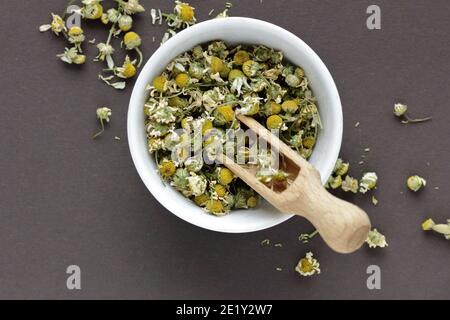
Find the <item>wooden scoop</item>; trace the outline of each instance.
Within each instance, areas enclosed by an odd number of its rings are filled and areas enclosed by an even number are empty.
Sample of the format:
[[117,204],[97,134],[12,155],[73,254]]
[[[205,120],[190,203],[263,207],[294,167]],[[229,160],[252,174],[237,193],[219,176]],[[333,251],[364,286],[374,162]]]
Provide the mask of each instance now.
[[291,169],[286,171],[291,172],[293,167],[298,174],[294,180],[284,192],[278,193],[272,190],[257,179],[254,171],[244,168],[225,155],[218,156],[218,160],[275,207],[283,213],[294,214],[304,217],[313,224],[329,247],[340,253],[351,253],[359,249],[367,238],[371,225],[368,215],[361,209],[350,203],[337,198],[329,193],[322,185],[319,172],[313,166],[254,119],[246,116],[238,115],[238,119],[260,137],[269,143],[273,151],[277,151],[285,160]]

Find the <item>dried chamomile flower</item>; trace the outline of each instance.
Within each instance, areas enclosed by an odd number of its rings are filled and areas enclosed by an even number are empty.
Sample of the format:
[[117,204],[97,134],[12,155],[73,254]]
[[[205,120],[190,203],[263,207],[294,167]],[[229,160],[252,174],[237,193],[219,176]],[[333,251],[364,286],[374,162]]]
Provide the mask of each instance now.
[[322,273],[321,272],[319,262],[313,257],[313,253],[312,252],[308,252],[305,258],[301,259],[295,269],[301,276],[307,277]]
[[234,179],[235,178],[234,175],[229,169],[225,168],[222,168],[218,169],[218,181],[223,185],[229,185]]
[[114,69],[114,73],[119,77],[124,79],[128,79],[133,77],[136,75],[137,71],[136,66],[137,61],[135,60],[132,61],[129,57],[130,56],[126,56],[125,60],[122,66],[123,67],[118,67]]
[[85,40],[85,37],[84,32],[82,28],[77,26],[74,26],[70,28],[67,34],[68,36],[68,41],[75,46],[80,53],[82,52],[81,45]]
[[260,66],[258,62],[251,60],[249,60],[244,63],[243,62],[242,69],[243,73],[248,77],[251,78],[255,77],[258,73],[260,69]]
[[173,176],[176,172],[176,167],[173,161],[166,159],[164,159],[160,162],[159,167],[159,171],[162,177],[164,178],[168,178]]
[[141,5],[139,0],[115,0],[119,5],[121,9],[125,14],[129,15],[133,15],[138,13],[142,13],[146,11],[144,7]]
[[107,16],[107,21],[113,23],[118,23],[119,19],[121,18],[121,14],[120,13],[117,9],[113,8],[112,8],[108,10],[106,14]]
[[293,114],[293,113],[297,112],[298,108],[299,108],[298,103],[298,101],[294,100],[287,100],[283,102],[281,106],[282,106],[282,110],[287,113]]
[[99,53],[96,58],[96,61],[106,61],[109,68],[112,69],[114,68],[114,62],[112,56],[115,50],[114,49],[110,44],[100,43],[98,43],[97,46]]
[[138,48],[142,45],[142,40],[140,36],[136,33],[132,31],[125,33],[124,39],[124,43],[126,47],[127,50],[134,50],[138,53],[139,57],[139,62],[137,66],[139,68],[142,64],[143,60],[143,56],[142,51]]
[[328,182],[328,186],[333,189],[335,190],[341,187],[343,183],[342,176],[338,175],[339,176],[333,177],[333,176],[329,178]]
[[194,23],[196,22],[195,13],[195,8],[194,8],[187,3],[184,3],[180,1],[176,1],[176,4],[175,11],[178,15],[178,18],[182,21],[186,23]]
[[403,124],[420,123],[432,120],[432,117],[428,117],[419,119],[413,119],[408,116],[408,109],[407,105],[399,103],[398,103],[394,105],[394,112],[395,116],[401,119]]
[[199,196],[205,193],[208,183],[207,179],[203,176],[194,174],[188,178],[188,183],[190,191],[191,191],[194,196]]
[[126,32],[130,31],[132,29],[133,25],[133,19],[131,16],[127,15],[122,15],[118,20],[118,26],[121,31]]
[[103,7],[101,3],[104,0],[81,0],[84,5],[81,11],[82,14],[85,19],[94,20],[101,19],[104,11],[103,12]]
[[349,176],[346,176],[345,180],[342,183],[341,189],[346,192],[358,193],[359,184],[358,180]]
[[406,114],[406,113],[408,109],[407,105],[402,104],[400,103],[396,103],[394,107],[394,112],[395,116],[400,117],[401,117]]
[[450,218],[448,221],[447,219],[447,224],[437,224],[431,219],[427,219],[422,225],[422,229],[425,231],[429,231],[431,230],[443,235],[448,240],[450,240]]
[[369,172],[364,174],[360,181],[360,193],[361,193],[365,194],[367,191],[372,190],[375,188],[376,188],[378,179],[377,174],[373,172]]
[[337,161],[337,162],[334,169],[334,173],[339,176],[345,176],[348,172],[350,166],[349,163],[347,163],[343,162],[343,160],[339,158]]
[[53,30],[52,31],[55,35],[59,36],[60,33],[67,31],[66,27],[65,22],[61,16],[51,13],[53,19],[51,23],[52,24],[46,24],[39,27],[40,32],[45,32],[49,30]]
[[79,54],[77,47],[74,47],[70,48],[66,48],[64,53],[56,55],[62,61],[68,64],[72,64],[81,65],[85,63],[86,61],[86,56],[81,54]]
[[101,107],[103,108],[98,108],[96,112],[97,118],[98,118],[101,125],[101,131],[93,136],[94,139],[101,135],[105,130],[105,123],[109,123],[110,122],[110,118],[112,115],[112,110],[106,107]]
[[370,248],[375,248],[379,247],[380,248],[384,248],[388,246],[385,236],[378,232],[377,229],[374,229],[370,231],[367,240],[366,238],[366,243],[368,244]]
[[410,177],[409,177],[407,181],[407,187],[412,191],[416,192],[425,187],[427,182],[426,181],[425,179],[417,175],[415,175]]

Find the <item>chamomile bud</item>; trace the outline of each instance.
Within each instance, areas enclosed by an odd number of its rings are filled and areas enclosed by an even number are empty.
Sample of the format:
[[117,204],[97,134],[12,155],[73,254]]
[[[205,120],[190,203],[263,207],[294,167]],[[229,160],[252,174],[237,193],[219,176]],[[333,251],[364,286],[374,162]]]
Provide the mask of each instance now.
[[45,32],[49,30],[51,30],[54,34],[58,36],[61,32],[66,31],[66,28],[65,23],[62,17],[58,15],[52,13],[52,22],[49,24],[43,25],[39,27],[40,32]]
[[269,117],[266,122],[267,128],[271,130],[275,130],[280,129],[283,125],[283,119],[279,116],[277,115],[273,115]]
[[85,5],[87,6],[83,7],[82,11],[84,18],[91,20],[96,20],[101,18],[103,14],[103,6],[99,3],[101,2],[94,2],[93,4]]
[[222,72],[225,67],[225,65],[223,61],[219,58],[214,56],[212,57],[211,58],[211,72],[214,74]]
[[260,69],[260,67],[259,63],[252,60],[249,60],[242,64],[242,70],[245,75],[250,78],[255,77]]
[[366,238],[366,242],[370,248],[384,248],[388,246],[386,239],[387,238],[376,229],[374,229],[370,231],[367,240]]
[[86,56],[82,54],[78,54],[78,55],[74,57],[73,62],[74,64],[79,65],[85,64],[86,60]]
[[298,109],[298,104],[296,100],[288,100],[284,102],[283,102],[282,106],[282,110],[287,113],[295,113]]
[[127,15],[123,15],[119,18],[118,23],[118,25],[120,29],[121,30],[125,32],[126,32],[132,29],[133,23],[133,19],[131,16]]
[[237,65],[242,65],[249,60],[250,60],[250,56],[248,52],[244,50],[239,50],[234,56],[233,62]]
[[110,118],[112,115],[112,110],[106,107],[101,107],[96,110],[96,114],[99,121],[101,125],[101,131],[94,135],[93,137],[94,139],[101,135],[105,130],[105,123],[109,123],[110,122]]
[[228,80],[232,83],[237,79],[239,78],[243,78],[245,77],[244,73],[240,70],[234,69],[232,70],[231,70],[228,76]]
[[136,33],[132,31],[127,33],[126,33],[124,37],[124,43],[126,47],[128,50],[132,50],[137,48],[141,46],[142,42],[142,40],[140,36]]
[[285,80],[287,85],[293,88],[298,88],[301,84],[301,80],[297,76],[293,74],[288,74]]
[[103,108],[98,108],[96,112],[97,116],[97,117],[100,121],[104,121],[108,123],[110,122],[110,118],[112,115],[112,110],[106,107],[101,107]]
[[426,186],[426,180],[421,177],[417,175],[416,175],[409,177],[407,181],[407,187],[412,191],[416,192]]
[[371,172],[367,173],[366,172],[362,178],[361,177],[360,184],[360,192],[364,194],[368,191],[373,189],[376,188],[378,178],[376,174],[377,173]]
[[138,13],[140,13],[145,12],[145,8],[140,4],[140,0],[130,0],[126,1],[126,2],[121,0],[120,3],[123,10],[126,14],[131,15]]
[[106,14],[109,22],[114,23],[118,22],[119,19],[121,15],[120,14],[117,9],[111,8],[113,9],[109,9]]
[[176,80],[175,81],[178,87],[183,88],[184,88],[189,85],[190,81],[191,80],[189,75],[186,73],[181,73],[176,76]]
[[394,107],[394,112],[395,116],[400,117],[404,116],[407,113],[408,109],[407,105],[402,104],[400,103],[396,103]]

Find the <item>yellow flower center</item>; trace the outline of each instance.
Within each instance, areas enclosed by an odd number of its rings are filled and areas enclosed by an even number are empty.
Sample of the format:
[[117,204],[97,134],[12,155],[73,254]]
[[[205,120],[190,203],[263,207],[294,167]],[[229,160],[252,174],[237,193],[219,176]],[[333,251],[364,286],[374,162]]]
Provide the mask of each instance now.
[[221,197],[225,197],[226,193],[227,193],[227,189],[222,185],[216,185],[214,188],[214,190],[220,198]]
[[131,32],[126,33],[124,37],[124,43],[129,50],[139,47],[142,43],[142,41],[140,37],[137,33],[131,31]]
[[308,259],[305,258],[300,261],[300,268],[303,273],[309,273],[313,271],[314,270],[314,266],[313,265]]
[[315,138],[311,137],[306,137],[303,141],[303,146],[308,149],[312,149],[314,146],[316,142]]
[[176,79],[176,83],[180,88],[184,88],[185,87],[189,84],[190,80],[190,79],[189,75],[185,73],[180,73],[182,74],[177,75]]
[[193,22],[195,17],[195,9],[187,4],[181,4],[179,8],[179,17],[182,21],[187,22]]
[[220,170],[219,175],[219,182],[223,185],[228,185],[233,181],[234,177],[233,173],[228,169],[226,168],[224,168]]
[[213,122],[210,120],[206,120],[203,125],[202,128],[202,134],[205,135],[209,130],[213,129]]
[[176,168],[173,162],[168,160],[164,160],[159,167],[160,172],[162,176],[167,178],[172,176],[175,174],[176,170]]
[[137,72],[136,67],[130,62],[128,62],[124,64],[123,69],[122,75],[126,78],[131,78],[135,76]]
[[257,206],[258,202],[258,199],[257,198],[252,196],[253,197],[250,197],[247,201],[247,205],[249,208],[253,208]]
[[202,195],[198,196],[197,195],[194,199],[194,201],[198,206],[202,206],[204,205],[208,202],[209,198],[209,196],[205,194]]
[[213,56],[211,59],[211,70],[213,74],[219,73],[222,72],[225,66],[223,62],[220,58]]
[[81,28],[77,26],[74,26],[69,29],[68,34],[69,36],[74,37],[79,36],[83,34],[83,32],[82,28]]
[[268,129],[274,130],[279,129],[282,127],[283,121],[281,117],[277,115],[271,115],[267,120],[267,125]]
[[153,82],[153,85],[157,91],[162,92],[166,91],[165,90],[165,85],[167,81],[166,77],[162,75],[157,77],[156,77]]
[[231,122],[234,120],[235,116],[234,110],[233,110],[232,106],[228,105],[223,106],[217,108],[218,112],[220,114],[221,114],[226,122]]
[[236,65],[242,65],[249,60],[250,60],[250,56],[247,51],[243,50],[239,50],[234,56],[234,60],[233,60]]
[[298,105],[296,100],[286,100],[282,105],[283,112],[284,111],[288,113],[295,113],[298,109]]
[[224,209],[222,202],[215,200],[209,200],[206,205],[207,210],[212,213],[221,213],[225,210]]
[[229,74],[228,79],[231,82],[233,82],[235,79],[244,77],[244,75],[242,71],[240,70],[234,69],[232,70],[231,70]]

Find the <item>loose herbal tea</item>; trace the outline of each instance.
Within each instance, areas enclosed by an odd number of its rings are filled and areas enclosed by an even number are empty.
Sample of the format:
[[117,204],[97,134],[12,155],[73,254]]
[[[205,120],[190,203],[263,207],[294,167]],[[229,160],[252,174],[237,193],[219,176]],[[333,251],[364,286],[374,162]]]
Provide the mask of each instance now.
[[[277,132],[282,140],[307,160],[312,154],[321,125],[317,104],[303,69],[284,60],[283,52],[262,46],[228,46],[222,41],[216,41],[203,46],[198,46],[174,59],[158,77],[148,86],[149,96],[144,108],[149,150],[156,158],[161,176],[180,192],[210,213],[219,216],[227,214],[230,210],[252,208],[258,205],[258,195],[244,183],[235,177],[230,170],[210,160],[220,152],[232,150],[237,159],[237,163],[254,167],[259,180],[274,190],[288,185],[290,175],[278,166],[270,150],[255,150],[247,140],[243,145],[228,142],[230,134],[243,131],[235,114],[240,114],[252,117],[269,129]],[[192,155],[201,149],[201,157]]]
[[[97,22],[110,27],[108,37],[106,41],[97,44],[98,53],[94,60],[96,62],[105,62],[108,68],[103,71],[108,73],[108,75],[99,74],[97,78],[117,90],[123,90],[126,86],[125,80],[132,78],[137,74],[137,70],[141,65],[143,61],[143,55],[140,49],[142,42],[141,37],[135,32],[131,30],[133,26],[133,15],[145,12],[145,8],[141,5],[139,0],[114,0],[115,7],[109,9],[105,8],[102,0],[81,0],[81,7],[70,14],[78,16],[86,21]],[[87,57],[83,53],[82,46],[86,39],[85,33],[79,24],[68,27],[65,19],[65,15],[60,16],[52,13],[52,23],[40,26],[39,30],[42,32],[51,31],[57,36],[63,35],[71,47],[65,49],[63,53],[56,55],[60,60],[68,64],[81,65],[86,63]],[[113,56],[116,50],[112,44],[112,39],[120,37],[123,33],[122,46],[129,53],[135,52],[138,59],[132,59],[127,55],[123,63],[118,66],[115,63]],[[71,1],[65,10],[69,10],[77,1]],[[87,41],[91,44],[95,44],[96,40]]]

